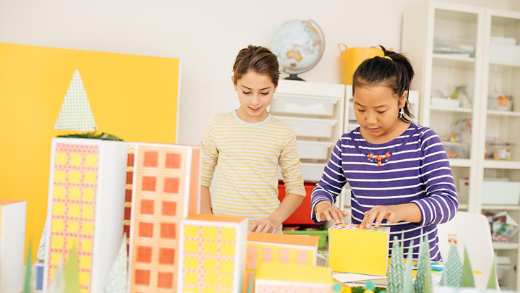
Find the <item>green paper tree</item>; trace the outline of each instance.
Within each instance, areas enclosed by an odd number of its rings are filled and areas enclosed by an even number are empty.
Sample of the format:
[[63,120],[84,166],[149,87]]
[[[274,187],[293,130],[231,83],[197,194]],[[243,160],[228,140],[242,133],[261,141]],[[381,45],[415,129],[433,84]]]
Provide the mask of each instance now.
[[64,287],[66,293],[80,293],[79,278],[79,264],[76,246],[74,244],[72,248],[69,252],[68,259],[64,267]]
[[127,239],[125,235],[122,240],[119,252],[117,257],[113,264],[108,277],[108,281],[104,289],[104,293],[124,293],[128,292],[127,286],[128,276],[128,267],[127,244]]
[[401,293],[403,284],[403,273],[404,269],[403,260],[403,252],[397,237],[394,237],[393,245],[391,252],[391,262],[388,273],[388,293]]
[[430,257],[429,248],[428,242],[423,238],[420,244],[420,252],[417,267],[417,274],[415,284],[415,289],[417,293],[432,293],[433,291],[431,271]]
[[492,266],[490,272],[486,288],[489,289],[493,289],[497,290],[500,288],[497,288],[497,282],[496,267],[495,258],[493,258]]
[[403,282],[402,293],[415,293],[412,275],[413,263],[413,249],[411,246],[408,251],[408,255],[406,264],[405,265],[403,276]]
[[461,281],[461,287],[468,288],[473,288],[475,287],[475,283],[474,279],[473,272],[469,256],[466,246],[464,248],[464,258],[462,274]]
[[28,251],[26,257],[25,271],[23,289],[23,293],[31,293],[32,289],[31,285],[32,283],[32,243],[29,243],[29,246]]
[[462,270],[463,266],[458,253],[457,247],[454,245],[450,245],[450,247],[447,261],[445,265],[444,271],[442,275],[441,284],[443,286],[450,287],[459,288],[460,286],[462,275]]
[[57,269],[55,273],[53,282],[51,283],[47,292],[50,293],[63,293],[65,288],[64,282],[63,267],[63,260],[61,260],[60,264]]

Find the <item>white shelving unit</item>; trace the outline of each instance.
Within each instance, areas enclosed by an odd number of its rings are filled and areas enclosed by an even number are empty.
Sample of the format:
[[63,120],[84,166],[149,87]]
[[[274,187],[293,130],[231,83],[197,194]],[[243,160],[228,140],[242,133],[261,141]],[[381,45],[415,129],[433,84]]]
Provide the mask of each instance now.
[[[475,213],[493,213],[506,211],[516,223],[520,223],[520,205],[487,204],[484,198],[494,194],[485,194],[484,182],[496,179],[520,182],[520,13],[480,6],[458,4],[451,1],[422,0],[411,2],[409,8],[404,11],[401,50],[410,58],[417,74],[412,87],[424,94],[421,101],[420,121],[423,125],[431,127],[445,140],[445,147],[452,156],[450,163],[456,180],[460,203],[460,209]],[[497,256],[510,258],[513,269],[505,270],[504,275],[499,281],[502,288],[516,290],[520,288],[520,274],[517,267],[520,263],[520,238],[516,236],[508,242],[495,242],[493,246]],[[456,86],[465,86],[467,102],[448,98]],[[459,135],[453,135],[458,120],[461,125],[472,125],[469,129],[463,127]],[[492,138],[496,145],[487,144]],[[510,102],[513,109],[507,108]],[[495,5],[490,1],[486,5]]]
[[343,132],[344,103],[345,99],[345,86],[341,84],[331,84],[281,80],[276,91],[270,110],[273,115],[287,124],[296,132],[298,149],[302,164],[302,173],[305,181],[317,182],[320,178],[325,164],[329,158],[331,149]]

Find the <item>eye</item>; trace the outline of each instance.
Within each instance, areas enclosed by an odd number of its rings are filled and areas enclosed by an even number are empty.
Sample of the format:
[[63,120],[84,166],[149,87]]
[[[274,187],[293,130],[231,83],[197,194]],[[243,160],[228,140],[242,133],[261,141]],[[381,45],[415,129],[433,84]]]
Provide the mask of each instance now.
[[249,91],[241,91],[244,93],[242,94],[249,95],[253,92]]
[[365,109],[359,109],[358,107],[357,111],[362,113],[365,112]]
[[377,113],[382,114],[383,114],[387,111],[385,110],[379,110],[381,111],[377,111]]
[[260,94],[264,96],[271,94],[268,92],[261,92]]

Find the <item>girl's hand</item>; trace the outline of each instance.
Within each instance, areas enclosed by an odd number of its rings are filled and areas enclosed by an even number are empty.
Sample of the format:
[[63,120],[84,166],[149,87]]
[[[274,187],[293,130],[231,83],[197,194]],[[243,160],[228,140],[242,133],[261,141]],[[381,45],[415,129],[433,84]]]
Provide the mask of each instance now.
[[250,227],[251,232],[272,233],[278,233],[282,225],[282,223],[268,217],[269,218],[258,219],[260,220],[253,221]]
[[361,224],[360,223],[360,228],[368,228],[375,227],[375,228],[379,227],[384,219],[386,219],[388,224],[393,224],[402,221],[401,212],[401,207],[398,205],[389,205],[387,206],[376,206],[369,210],[370,211],[365,212],[363,220]]
[[319,221],[331,221],[333,220],[335,224],[340,224],[345,222],[344,218],[347,214],[345,211],[341,210],[334,206],[332,204],[330,201],[322,201],[317,203],[315,207],[316,219]]

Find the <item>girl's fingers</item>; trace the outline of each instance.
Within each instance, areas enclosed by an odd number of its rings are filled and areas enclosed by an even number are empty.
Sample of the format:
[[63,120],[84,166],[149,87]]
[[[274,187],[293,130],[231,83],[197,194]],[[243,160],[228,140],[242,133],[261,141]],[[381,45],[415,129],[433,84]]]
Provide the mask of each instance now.
[[330,209],[328,209],[323,212],[324,216],[327,221],[331,221],[332,219],[332,217]]
[[387,212],[379,211],[375,222],[375,227],[379,227],[387,215]]
[[376,218],[377,214],[378,214],[377,210],[371,210],[366,214],[363,222],[364,222],[363,228],[371,228],[372,224]]
[[265,224],[262,231],[264,233],[268,233],[272,232],[272,226],[269,224]]
[[257,224],[254,231],[252,232],[261,232],[263,228],[263,224]]
[[339,224],[344,223],[344,216],[341,210],[337,209],[335,209],[334,212],[334,219],[336,224]]

